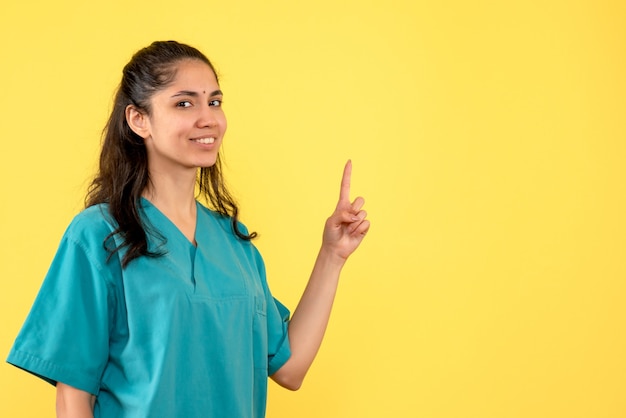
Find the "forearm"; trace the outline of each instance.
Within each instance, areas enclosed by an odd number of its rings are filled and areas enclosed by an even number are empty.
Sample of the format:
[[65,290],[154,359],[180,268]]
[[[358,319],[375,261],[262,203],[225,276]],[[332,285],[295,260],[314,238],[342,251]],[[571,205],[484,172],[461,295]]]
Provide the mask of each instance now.
[[285,365],[271,377],[279,384],[291,390],[298,390],[320,347],[326,330],[338,286],[339,276],[345,260],[322,247],[317,257],[312,273],[298,305],[291,318],[288,331],[289,338],[292,355]]
[[59,382],[57,386],[56,406],[57,418],[93,418],[93,409],[95,402],[95,396],[83,391]]

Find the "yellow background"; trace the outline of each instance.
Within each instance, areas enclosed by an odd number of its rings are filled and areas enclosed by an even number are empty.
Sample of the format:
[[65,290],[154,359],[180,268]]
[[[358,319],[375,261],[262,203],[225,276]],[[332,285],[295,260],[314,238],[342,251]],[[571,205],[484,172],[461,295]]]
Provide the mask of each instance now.
[[[321,351],[300,392],[290,393],[272,384],[267,417],[481,417],[626,417],[626,3],[620,0],[440,1],[289,0],[249,1],[10,1],[1,5],[0,128],[0,257],[0,354],[5,357],[31,305],[65,227],[80,207],[97,159],[100,135],[122,67],[134,51],[157,39],[176,39],[199,47],[217,64],[221,77],[229,128],[224,149],[229,182],[243,207],[243,221],[261,234],[257,242],[266,260],[273,293],[294,309],[318,248],[322,223],[335,205],[343,161],[354,160],[353,191],[366,197],[373,230],[346,266],[330,326]],[[6,364],[0,364],[0,417],[54,417],[53,387]]]

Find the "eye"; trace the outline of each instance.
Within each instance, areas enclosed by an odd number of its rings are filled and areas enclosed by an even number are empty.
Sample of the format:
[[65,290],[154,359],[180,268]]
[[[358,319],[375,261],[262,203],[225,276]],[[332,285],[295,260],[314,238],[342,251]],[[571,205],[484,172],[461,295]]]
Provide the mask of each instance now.
[[209,101],[209,106],[217,107],[221,107],[222,103],[222,100],[216,99]]
[[181,107],[185,108],[190,107],[192,106],[191,102],[187,101],[181,101],[176,104],[177,107]]

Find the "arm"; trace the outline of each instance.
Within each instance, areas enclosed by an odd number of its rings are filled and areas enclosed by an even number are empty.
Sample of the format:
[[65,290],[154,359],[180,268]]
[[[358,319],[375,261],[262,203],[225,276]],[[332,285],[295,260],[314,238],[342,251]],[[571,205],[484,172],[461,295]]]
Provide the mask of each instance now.
[[93,418],[93,410],[95,402],[95,396],[87,392],[80,390],[68,385],[58,382],[56,386],[57,388],[56,395],[56,410],[58,418]]
[[340,273],[347,259],[358,247],[369,229],[370,223],[365,218],[367,214],[362,208],[365,200],[360,197],[351,203],[349,199],[352,164],[349,160],[344,169],[339,201],[334,212],[327,220],[325,225],[322,244],[311,275],[300,301],[290,321],[288,332],[292,355],[289,360],[271,377],[280,385],[291,390],[298,390],[320,347],[329,319],[338,284]]

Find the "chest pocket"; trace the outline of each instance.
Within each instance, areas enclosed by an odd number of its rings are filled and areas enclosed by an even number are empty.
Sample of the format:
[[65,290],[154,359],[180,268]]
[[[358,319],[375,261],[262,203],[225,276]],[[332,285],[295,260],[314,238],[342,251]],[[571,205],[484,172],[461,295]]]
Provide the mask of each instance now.
[[200,247],[196,251],[195,257],[192,261],[192,268],[193,298],[200,298],[224,299],[255,296],[255,283],[258,279],[254,272],[242,264],[242,255],[238,254],[231,248],[221,248],[219,252]]

